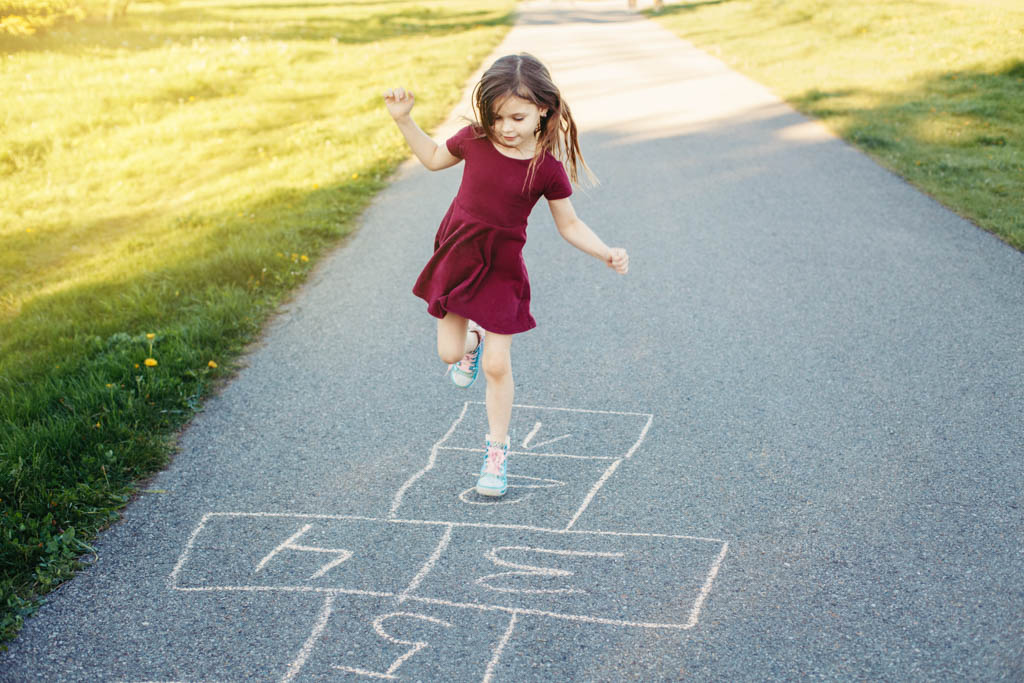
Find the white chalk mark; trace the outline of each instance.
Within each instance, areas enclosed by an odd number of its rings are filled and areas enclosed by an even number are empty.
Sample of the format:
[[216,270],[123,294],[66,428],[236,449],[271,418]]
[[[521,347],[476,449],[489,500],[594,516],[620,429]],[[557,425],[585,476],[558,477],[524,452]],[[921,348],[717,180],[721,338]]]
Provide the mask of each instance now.
[[534,426],[532,430],[526,436],[521,444],[523,448],[529,448],[529,443],[536,434],[540,429],[542,425],[541,421],[537,421]]
[[[413,595],[408,595],[406,601],[456,608],[474,609],[480,611],[515,613],[554,618],[581,623],[596,623],[606,625],[658,629],[689,630],[695,625],[691,617],[687,624],[673,623],[642,622],[585,615],[554,612],[541,610],[482,603],[470,603]],[[384,598],[395,598],[397,594],[332,588],[319,588],[296,586],[272,587],[250,586],[214,586],[210,587],[176,588],[179,592],[267,592],[278,591],[286,593],[291,592],[314,592],[329,595],[357,595]]]
[[[673,623],[643,622],[575,614],[562,613],[502,605],[479,603],[470,603],[413,595],[407,595],[406,601],[456,608],[474,609],[480,611],[515,613],[554,618],[581,623],[596,623],[606,625],[636,627],[642,628],[687,630],[693,627],[692,618],[687,624]],[[267,592],[302,593],[306,592],[321,593],[328,595],[356,595],[383,598],[394,598],[398,596],[394,593],[378,592],[358,590],[301,586],[213,586],[205,587],[174,588],[181,592]]]
[[418,619],[441,625],[449,628],[453,625],[446,621],[430,616],[408,612],[395,612],[377,617],[373,623],[375,632],[382,638],[396,644],[412,646],[409,650],[393,661],[386,672],[382,673],[351,667],[336,665],[331,668],[374,678],[391,679],[398,678],[394,674],[407,660],[429,644],[424,641],[408,641],[397,638],[387,633],[383,627],[383,621],[395,617],[404,617]]
[[[566,482],[544,478],[532,477],[525,475],[508,475],[509,484],[508,489],[530,489],[555,488],[566,485]],[[508,505],[521,503],[532,497],[533,493],[518,498],[506,496],[488,501],[471,500],[469,496],[476,490],[474,485],[459,494],[459,500],[466,504],[487,506],[492,505]],[[513,482],[523,479],[528,480],[550,482],[546,484],[518,484]]]
[[535,616],[554,618],[579,623],[592,623],[605,625],[656,629],[689,630],[693,625],[673,623],[643,622],[584,615],[561,613],[528,608],[476,603],[464,603],[441,599],[416,596],[412,596],[409,600],[430,604],[456,608],[464,608],[485,611],[503,612]]
[[498,553],[502,551],[512,551],[529,552],[549,554],[558,556],[620,558],[624,557],[624,553],[618,552],[595,552],[558,549],[536,548],[521,546],[502,546],[492,548],[484,556],[498,566],[513,568],[520,571],[502,572],[477,578],[476,583],[490,590],[507,593],[540,594],[558,594],[585,593],[585,590],[574,588],[540,589],[521,589],[493,586],[488,583],[489,580],[507,576],[548,577],[564,577],[573,576],[574,572],[568,570],[551,567],[542,567],[530,565],[513,563],[498,557]]
[[518,613],[513,613],[509,620],[509,624],[490,661],[487,666],[483,680],[483,683],[489,683],[493,680],[494,673],[504,649],[511,637],[517,621]]
[[287,585],[273,586],[245,585],[225,585],[217,586],[174,587],[174,590],[182,592],[215,592],[219,591],[236,592],[269,592],[318,593],[340,595],[338,594],[385,598],[394,598],[398,594],[391,592],[384,592],[334,587],[304,586],[291,586]]
[[572,435],[571,434],[567,434],[541,442],[532,446],[530,444],[531,441],[541,428],[542,424],[540,421],[537,421],[533,428],[522,442],[521,446],[526,449],[535,448],[553,443],[569,437]]
[[335,595],[327,595],[325,601],[312,632],[303,645],[297,657],[292,663],[281,681],[285,683],[295,678],[305,664],[326,627],[331,614],[333,603],[335,599]]
[[290,546],[294,540],[300,537],[313,527],[311,526],[313,525],[307,524],[277,547],[275,548],[258,563],[255,570],[256,573],[260,572],[267,563],[282,550]]
[[[529,493],[521,497],[514,497],[507,495],[486,500],[471,500],[470,498],[476,491],[475,484],[461,492],[458,497],[461,502],[470,505],[484,506],[511,505],[521,504],[531,498],[533,494]],[[508,489],[511,490],[511,484]]]
[[352,551],[345,549],[332,549],[298,545],[294,542],[312,528],[312,524],[307,524],[273,550],[258,563],[255,572],[260,572],[270,560],[284,550],[293,550],[306,552],[329,553],[338,553],[338,557],[313,574],[308,578],[315,579],[324,576],[328,571],[349,559],[353,556]]
[[448,526],[445,530],[440,541],[432,554],[428,559],[424,565],[406,588],[398,597],[398,604],[404,602],[419,585],[432,569],[441,556],[451,540],[452,532],[452,527]]
[[[603,414],[628,416],[653,417],[653,415],[649,413],[629,412],[587,409],[542,406],[519,404],[513,404],[512,408],[522,408],[540,410],[548,410],[568,412],[575,412],[595,414]],[[482,401],[470,401],[469,403],[476,405],[487,405]]]
[[375,672],[355,667],[351,667],[340,665],[333,665],[331,668],[368,677],[383,679],[397,679],[397,676]]
[[[539,453],[531,451],[527,451],[509,450],[509,456],[525,456],[544,457],[567,458],[594,460],[613,460],[618,459],[614,456],[594,456],[560,453]],[[442,446],[437,450],[449,450],[482,453],[487,449],[479,448],[447,446]]]
[[405,494],[408,489],[420,478],[432,469],[436,463],[438,449],[453,433],[467,413],[469,403],[465,402],[459,416],[440,440],[434,444],[431,450],[427,465],[408,479],[395,494],[389,513],[389,517],[395,516]]
[[379,518],[350,515],[336,515],[316,513],[248,512],[211,512],[204,516],[203,525],[207,518],[218,517],[286,518],[349,521],[362,521],[425,526],[442,526],[504,529],[534,531],[554,534],[585,535],[599,535],[660,538],[670,538],[712,542],[721,544],[727,542],[722,539],[689,535],[637,532],[556,529],[526,525],[430,520],[416,520],[392,518]]
[[630,458],[636,451],[645,439],[653,420],[653,415],[648,414],[648,419],[641,431],[640,435],[638,439],[629,450],[624,457],[626,459]]
[[595,485],[591,489],[588,493],[581,506],[570,520],[565,529],[568,530],[572,527],[587,508],[599,490],[615,471],[622,461],[622,459],[618,459],[612,463]]
[[570,437],[572,434],[566,434],[561,436],[538,443],[533,445],[532,448],[538,448]]
[[[345,551],[346,554],[341,555],[331,562],[325,565],[319,570],[310,576],[310,579],[320,578],[336,566],[351,558],[353,554],[349,551]],[[300,550],[322,552],[332,552],[324,549],[317,549],[301,546],[297,546],[296,549]]]
[[697,624],[700,612],[707,597],[711,590],[713,582],[726,555],[728,550],[728,543],[724,542],[721,550],[710,570],[691,610],[690,616],[687,624],[687,628],[691,628]]
[[201,519],[199,524],[190,536],[183,552],[168,578],[168,588],[173,589],[176,587],[177,579],[180,572],[192,550],[196,539],[203,529],[208,519],[212,513],[207,513]]

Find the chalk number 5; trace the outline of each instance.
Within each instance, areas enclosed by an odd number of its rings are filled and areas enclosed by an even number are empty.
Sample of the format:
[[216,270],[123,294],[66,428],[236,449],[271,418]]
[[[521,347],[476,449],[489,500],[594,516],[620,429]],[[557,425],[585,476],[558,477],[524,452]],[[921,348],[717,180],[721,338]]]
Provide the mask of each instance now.
[[382,638],[390,642],[401,645],[410,646],[410,649],[393,661],[386,672],[382,673],[359,668],[336,665],[332,668],[339,670],[379,679],[398,679],[395,673],[406,661],[429,644],[424,641],[410,641],[397,638],[384,631],[384,622],[395,617],[402,617],[422,620],[450,628],[453,624],[440,619],[425,615],[408,612],[394,612],[377,617],[373,622],[374,631]]

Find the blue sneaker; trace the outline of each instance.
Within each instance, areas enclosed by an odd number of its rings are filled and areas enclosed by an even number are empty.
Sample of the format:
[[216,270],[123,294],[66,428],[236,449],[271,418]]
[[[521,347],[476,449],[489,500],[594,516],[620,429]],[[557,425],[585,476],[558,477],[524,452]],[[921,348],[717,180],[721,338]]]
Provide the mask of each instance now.
[[505,495],[507,488],[507,459],[510,442],[507,436],[504,443],[493,443],[489,434],[486,439],[487,451],[476,487],[477,493],[484,496],[497,497]]
[[477,334],[479,340],[476,348],[464,356],[461,361],[450,366],[449,370],[450,378],[455,385],[461,388],[469,388],[475,381],[479,373],[484,342],[484,331],[472,322],[469,329]]

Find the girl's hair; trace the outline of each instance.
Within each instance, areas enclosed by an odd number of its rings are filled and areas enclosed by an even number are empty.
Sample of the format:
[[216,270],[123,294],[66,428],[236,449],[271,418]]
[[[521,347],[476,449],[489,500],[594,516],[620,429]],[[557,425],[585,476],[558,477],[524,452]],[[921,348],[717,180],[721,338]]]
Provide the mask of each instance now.
[[496,144],[501,144],[494,129],[495,111],[500,101],[511,95],[524,99],[547,111],[541,118],[537,135],[537,146],[527,172],[526,187],[530,185],[538,164],[546,151],[550,151],[555,157],[565,162],[572,182],[579,183],[578,167],[582,167],[591,183],[597,181],[583,159],[578,142],[577,129],[569,108],[546,68],[538,59],[526,53],[501,57],[486,70],[473,92],[473,104],[478,123],[477,134],[481,133]]

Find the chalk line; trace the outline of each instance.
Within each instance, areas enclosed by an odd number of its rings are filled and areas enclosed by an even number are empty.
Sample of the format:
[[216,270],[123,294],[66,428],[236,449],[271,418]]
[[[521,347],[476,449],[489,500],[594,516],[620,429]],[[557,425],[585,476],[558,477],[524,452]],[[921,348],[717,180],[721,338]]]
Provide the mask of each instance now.
[[588,493],[581,506],[570,520],[565,529],[568,530],[572,527],[587,508],[599,490],[615,471],[621,463],[622,458],[613,462],[598,481],[591,489]]
[[407,598],[420,584],[433,568],[447,547],[451,539],[452,533],[452,527],[448,526],[434,551],[420,570],[403,592],[398,596],[398,604],[404,602]]
[[[618,459],[614,456],[590,456],[562,453],[541,453],[530,451],[525,451],[509,450],[509,456],[528,456],[596,460],[611,460]],[[482,453],[486,452],[486,448],[457,447],[453,446],[441,446],[437,450],[447,450]]]
[[335,599],[335,595],[327,595],[325,601],[311,634],[302,647],[297,658],[293,661],[285,675],[281,678],[282,683],[286,683],[295,678],[307,661],[326,626],[330,617],[333,603]]
[[427,465],[407,480],[396,493],[393,499],[389,513],[389,517],[395,516],[404,496],[406,491],[420,478],[432,469],[436,463],[438,449],[454,432],[466,414],[469,405],[466,401],[459,416],[452,424],[443,437],[432,446]]
[[687,625],[691,628],[696,625],[702,607],[712,588],[712,584],[727,553],[729,544],[725,541],[720,552],[713,564],[700,591],[692,609]]
[[486,669],[485,674],[483,679],[483,683],[489,683],[493,680],[494,673],[504,649],[511,637],[517,621],[518,614],[514,612],[510,618],[509,624],[502,637]]
[[[233,511],[229,512],[211,512],[204,515],[200,527],[204,526],[210,517],[235,517],[317,519],[344,521],[365,521],[392,524],[403,524],[429,526],[442,526],[523,530],[555,534],[608,535],[683,539],[721,543],[726,543],[724,539],[691,535],[642,532],[560,529],[526,525],[471,522],[370,517],[365,516],[316,513],[248,512]],[[191,541],[198,535],[198,527]]]

